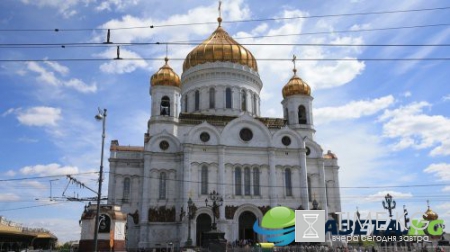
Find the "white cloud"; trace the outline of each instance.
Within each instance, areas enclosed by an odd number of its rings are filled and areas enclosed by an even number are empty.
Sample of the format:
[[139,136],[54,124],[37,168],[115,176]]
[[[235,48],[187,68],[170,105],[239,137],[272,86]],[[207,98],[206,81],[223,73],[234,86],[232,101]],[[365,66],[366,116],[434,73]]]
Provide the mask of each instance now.
[[40,83],[44,83],[55,86],[63,86],[72,88],[80,92],[85,93],[94,93],[97,91],[97,87],[95,83],[91,85],[86,84],[82,80],[75,78],[71,78],[70,80],[66,80],[56,77],[55,73],[66,76],[70,72],[69,68],[58,63],[54,62],[44,61],[48,66],[56,72],[50,71],[42,66],[35,62],[31,62],[27,63],[27,69],[40,75],[36,78]]
[[8,115],[12,114],[20,110],[20,108],[11,108],[9,109],[3,113],[2,112],[2,117],[4,117]]
[[447,95],[442,98],[443,101],[450,101],[450,94]]
[[[450,181],[450,164],[446,163],[435,163],[437,164],[432,164],[430,165],[425,169],[424,170],[425,173],[431,173],[441,181]],[[450,189],[450,187],[447,187],[447,189]]]
[[88,85],[81,80],[74,78],[68,81],[64,81],[63,84],[64,86],[71,87],[80,92],[85,93],[94,93],[97,91],[97,87],[96,83],[91,84],[93,85]]
[[442,191],[449,192],[450,192],[450,186],[445,186],[442,190]]
[[58,63],[57,62],[45,61],[45,64],[49,65],[50,67],[59,73],[63,75],[65,75],[69,73],[69,68]]
[[72,166],[61,166],[60,164],[54,163],[50,163],[52,164],[42,165],[26,166],[20,169],[20,173],[24,175],[32,175],[45,176],[64,175],[71,174],[75,174],[79,172],[79,168]]
[[37,63],[35,62],[31,62],[27,63],[27,69],[33,72],[38,73],[40,74],[38,78],[37,79],[41,82],[56,86],[60,84],[60,80],[57,78],[56,77],[54,73],[48,71]]
[[29,126],[56,126],[59,119],[61,119],[61,108],[45,107],[33,107],[26,110],[18,112],[17,118],[21,124]]
[[402,94],[404,97],[409,97],[413,94],[409,91],[407,91]]
[[46,189],[47,187],[47,186],[40,182],[35,180],[27,180],[23,181],[19,184],[31,187],[35,189]]
[[404,199],[411,198],[413,197],[412,193],[408,192],[408,193],[399,192],[395,191],[390,191],[386,190],[384,191],[380,191],[374,194],[369,195],[364,199],[367,201],[378,201],[383,200],[386,195],[389,194],[395,199]]
[[[120,58],[133,58],[138,60],[116,60],[100,65],[100,70],[106,73],[119,74],[129,73],[134,71],[139,68],[144,69],[149,65],[143,60],[141,56],[134,52],[129,50],[124,49],[120,49]],[[93,56],[104,58],[116,58],[116,48],[110,48],[101,53]]]
[[7,202],[16,201],[20,200],[20,197],[17,195],[13,193],[0,193],[0,202]]
[[398,139],[398,141],[393,147],[396,151],[410,147],[418,149],[431,148],[430,155],[432,156],[443,155],[450,155],[450,132],[448,129],[448,125],[450,125],[450,119],[441,115],[427,115],[423,113],[423,109],[432,106],[426,102],[415,102],[408,105],[392,110],[386,110],[380,118],[380,121],[384,122],[383,129],[383,136],[385,137]]
[[79,4],[88,4],[92,1],[96,1],[94,0],[66,0],[62,1],[58,0],[21,0],[22,3],[27,4],[34,5],[40,7],[40,8],[47,7],[53,8],[58,10],[58,12],[66,18],[68,18],[78,13],[75,9],[75,7]]
[[363,116],[367,116],[372,115],[380,111],[385,109],[394,103],[394,98],[392,95],[376,98],[378,99],[369,100],[353,101],[345,105],[338,107],[329,107],[319,108],[314,110],[314,115],[315,125],[323,124],[335,121],[359,118]]
[[134,5],[134,6],[138,4],[141,1],[139,0],[103,0],[96,8],[96,10],[101,11],[108,10],[106,11],[118,10],[122,10],[129,6]]
[[5,174],[6,176],[10,176],[11,177],[16,175],[16,172],[12,170],[8,170]]

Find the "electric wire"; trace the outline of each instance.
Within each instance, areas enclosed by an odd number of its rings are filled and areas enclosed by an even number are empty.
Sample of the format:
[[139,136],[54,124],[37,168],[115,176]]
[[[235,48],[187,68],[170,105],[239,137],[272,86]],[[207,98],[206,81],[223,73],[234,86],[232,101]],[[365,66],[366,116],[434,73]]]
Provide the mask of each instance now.
[[[113,61],[117,60],[122,61],[163,61],[163,58],[122,58],[118,59],[114,58],[59,58],[61,59],[56,58],[52,59],[0,59],[0,61],[5,63],[10,62],[81,62],[98,61]],[[353,58],[297,58],[296,61],[371,61],[375,62],[390,61],[449,61],[450,57],[423,58],[358,58]],[[258,61],[292,61],[292,58],[261,58],[263,59],[258,59]],[[170,61],[184,61],[184,58],[171,58]]]
[[[437,11],[450,9],[450,6],[444,6],[446,7],[424,8],[420,9],[398,10],[377,11],[371,12],[342,13],[338,14],[328,14],[318,15],[302,16],[288,17],[268,18],[252,19],[234,20],[222,21],[222,23],[242,23],[255,22],[274,21],[285,20],[302,19],[321,18],[336,17],[357,16],[389,14],[402,13],[414,12],[431,11]],[[122,30],[157,28],[166,27],[187,26],[202,25],[206,25],[217,24],[217,22],[194,22],[192,23],[183,23],[167,24],[153,25],[140,26],[99,28],[64,28],[42,29],[33,29],[29,28],[19,29],[0,29],[0,32],[67,32],[90,31]]]

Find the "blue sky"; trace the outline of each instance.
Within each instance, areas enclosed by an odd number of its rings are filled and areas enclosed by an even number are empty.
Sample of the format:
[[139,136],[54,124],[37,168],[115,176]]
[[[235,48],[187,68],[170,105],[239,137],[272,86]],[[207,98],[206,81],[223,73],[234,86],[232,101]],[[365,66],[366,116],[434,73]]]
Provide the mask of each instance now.
[[[298,74],[313,87],[316,138],[325,151],[332,150],[339,158],[343,211],[354,211],[357,205],[362,212],[382,210],[381,201],[385,193],[391,193],[397,201],[397,209],[400,213],[403,204],[407,205],[409,212],[425,212],[428,198],[433,209],[450,224],[450,82],[450,60],[388,61],[372,61],[366,59],[450,58],[450,48],[443,46],[405,46],[431,44],[450,44],[449,9],[380,14],[351,15],[330,17],[312,17],[333,14],[431,9],[450,6],[442,1],[372,1],[365,0],[341,1],[285,1],[225,0],[222,5],[224,21],[305,16],[311,18],[253,22],[223,23],[224,28],[238,41],[244,44],[259,59],[288,59],[297,54]],[[98,107],[108,108],[106,151],[111,139],[119,139],[121,145],[142,145],[150,110],[149,79],[164,61],[28,61],[3,61],[29,59],[90,59],[115,58],[116,47],[79,47],[27,48],[4,45],[23,43],[75,43],[104,42],[106,33],[93,28],[113,28],[203,22],[214,22],[217,17],[217,1],[70,0],[66,1],[50,0],[7,0],[0,3],[0,95],[0,180],[79,173],[76,177],[92,188],[98,187],[95,181],[100,159],[101,125],[93,119]],[[0,215],[28,226],[47,227],[63,241],[80,239],[78,222],[84,204],[75,202],[49,201],[51,178],[53,196],[61,197],[68,181],[62,176],[0,182]],[[205,39],[215,28],[217,24],[112,30],[111,42],[156,42],[193,41]],[[292,75],[292,61],[258,61],[258,67],[263,84],[261,110],[264,117],[281,117],[281,89]],[[131,58],[164,58],[165,45],[121,46],[121,56]],[[194,45],[169,45],[168,53],[171,65],[180,76],[182,60]],[[70,185],[65,195],[94,196],[88,191]],[[325,44],[321,46],[259,46],[254,43]],[[411,29],[373,30],[425,25],[437,25]],[[260,36],[317,33],[308,35],[262,37]],[[46,29],[53,30],[57,28],[61,31],[4,31]],[[327,44],[369,45],[365,46],[324,46]],[[345,59],[353,60],[342,61],[310,60],[303,59]],[[404,46],[370,46],[387,44]]]

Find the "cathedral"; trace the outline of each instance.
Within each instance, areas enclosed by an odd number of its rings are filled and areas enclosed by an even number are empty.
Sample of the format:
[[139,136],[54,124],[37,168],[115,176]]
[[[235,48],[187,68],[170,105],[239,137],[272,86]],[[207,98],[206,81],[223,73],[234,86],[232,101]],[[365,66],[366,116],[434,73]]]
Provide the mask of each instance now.
[[[142,146],[130,146],[120,145],[118,139],[111,142],[109,164],[108,204],[121,206],[122,211],[128,214],[126,240],[128,252],[141,248],[160,248],[168,246],[201,245],[203,233],[209,231],[214,224],[224,233],[226,241],[247,240],[263,242],[265,238],[253,232],[253,224],[261,219],[270,208],[277,206],[286,206],[292,209],[323,209],[329,217],[341,210],[337,156],[330,151],[324,152],[315,139],[314,119],[310,86],[298,76],[294,65],[293,74],[280,91],[282,95],[283,118],[273,118],[261,117],[260,104],[260,92],[264,85],[259,76],[257,60],[248,49],[236,42],[223,28],[219,16],[217,29],[204,41],[192,50],[185,58],[181,77],[169,66],[169,59],[165,57],[165,63],[150,79],[151,112]],[[214,210],[210,207],[214,202],[216,206]]]

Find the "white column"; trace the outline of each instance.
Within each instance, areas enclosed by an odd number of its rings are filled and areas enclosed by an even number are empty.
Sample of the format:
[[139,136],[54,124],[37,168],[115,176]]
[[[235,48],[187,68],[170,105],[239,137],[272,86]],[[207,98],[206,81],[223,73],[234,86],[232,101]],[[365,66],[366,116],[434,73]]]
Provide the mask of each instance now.
[[115,185],[116,169],[116,162],[111,163],[110,161],[110,170],[109,177],[108,196],[108,204],[116,204],[116,198],[115,191],[116,183]]
[[147,242],[148,235],[147,231],[148,219],[148,209],[150,189],[150,172],[152,159],[152,155],[151,154],[147,154],[144,158],[145,161],[149,161],[147,165],[144,161],[144,174],[143,181],[142,202],[141,210],[140,227],[140,237],[139,242]]
[[341,201],[340,194],[339,177],[339,167],[333,168],[334,170],[333,175],[334,173],[334,184],[335,188],[334,189],[335,195],[334,195],[336,200],[335,201],[335,209],[333,209],[337,212],[340,212],[341,210]]
[[308,185],[307,175],[306,154],[306,146],[304,141],[302,141],[302,147],[300,150],[299,157],[300,171],[299,169],[300,175],[300,179],[301,189],[300,193],[301,197],[301,203],[303,208],[307,210],[311,208],[309,208]]
[[269,148],[269,192],[270,206],[273,207],[277,206],[277,197],[276,199],[277,193],[276,176],[275,157],[275,149],[273,148]]
[[183,202],[183,208],[187,210],[187,202],[190,196],[191,191],[190,193],[191,188],[190,187],[191,175],[190,158],[191,146],[187,144],[184,146],[183,167],[183,177],[182,186],[184,189],[183,194],[181,198]]
[[321,159],[318,164],[319,166],[319,185],[318,183],[320,190],[320,202],[321,206],[320,206],[324,211],[325,209],[326,218],[328,218],[328,206],[327,202],[326,189],[327,183],[325,178],[324,161],[325,160]]
[[218,191],[220,195],[224,200],[223,204],[220,208],[220,214],[219,219],[224,220],[225,220],[225,205],[226,201],[225,194],[225,166],[224,162],[225,152],[225,146],[219,146],[218,149],[218,166],[219,164],[218,171],[218,181],[219,185],[218,187]]

